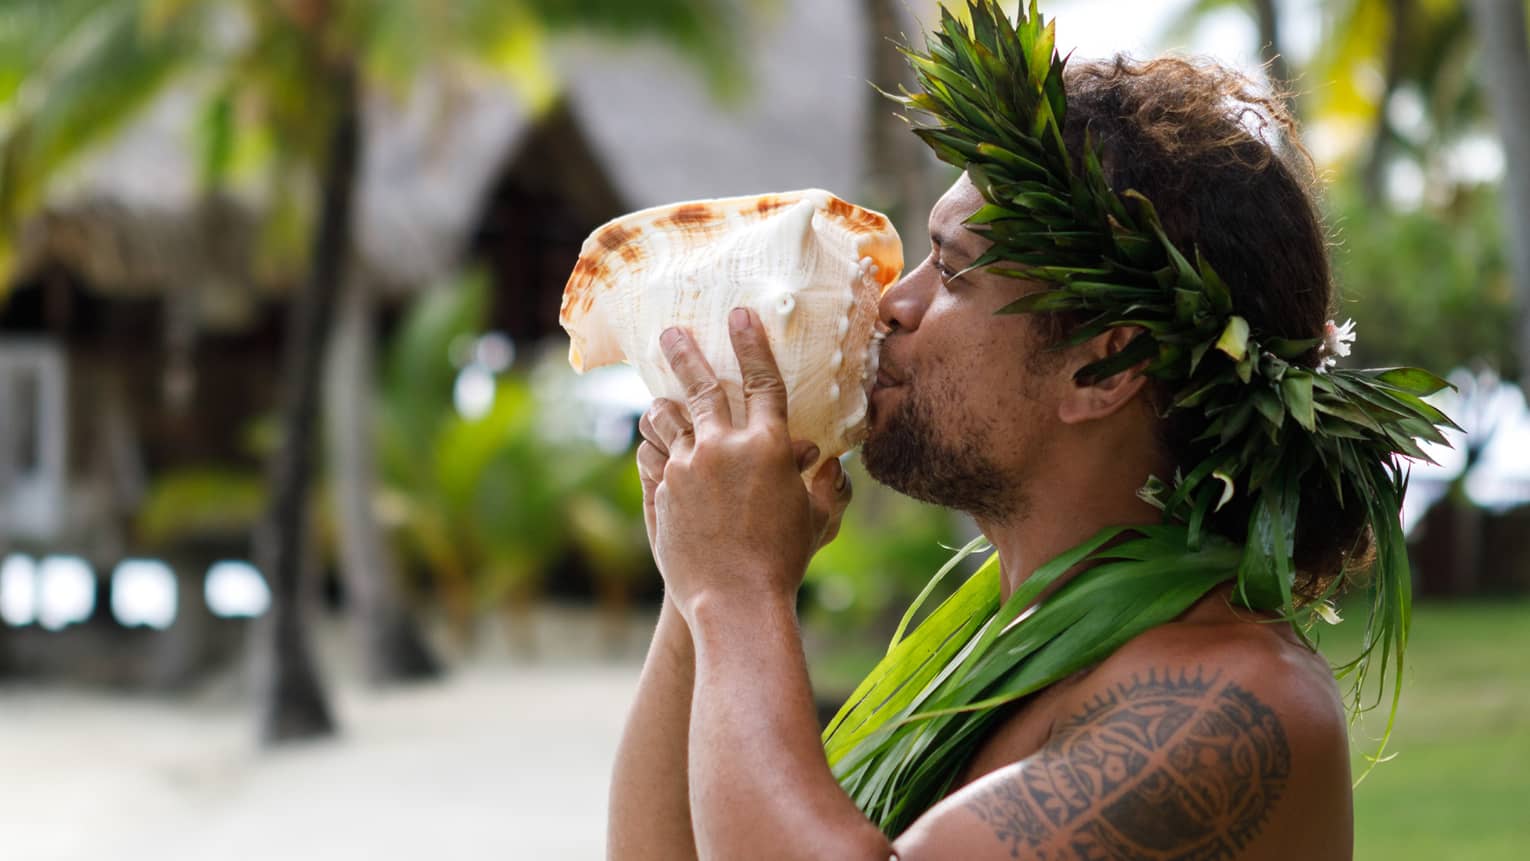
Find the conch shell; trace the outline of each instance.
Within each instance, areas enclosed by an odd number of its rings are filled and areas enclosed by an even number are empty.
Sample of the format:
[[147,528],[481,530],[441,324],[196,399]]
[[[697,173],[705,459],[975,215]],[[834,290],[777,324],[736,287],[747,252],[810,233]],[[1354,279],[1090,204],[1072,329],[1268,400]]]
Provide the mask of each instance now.
[[579,372],[624,360],[635,366],[653,395],[684,402],[684,391],[663,356],[657,339],[666,328],[677,325],[689,329],[726,390],[736,423],[744,420],[741,376],[726,322],[732,307],[754,308],[763,322],[788,394],[788,429],[793,439],[813,441],[821,452],[820,464],[851,449],[864,438],[868,391],[876,373],[878,338],[875,333],[879,295],[902,273],[902,245],[886,216],[851,204],[827,192],[813,190],[673,204],[632,213],[601,226],[586,241],[563,294],[560,321],[571,337],[570,363]]

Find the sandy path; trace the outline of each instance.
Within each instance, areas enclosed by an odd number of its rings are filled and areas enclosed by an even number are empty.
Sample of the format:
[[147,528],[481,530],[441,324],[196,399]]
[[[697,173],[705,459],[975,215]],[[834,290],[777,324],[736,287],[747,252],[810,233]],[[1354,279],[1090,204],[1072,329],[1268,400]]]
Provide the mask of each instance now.
[[578,662],[547,666],[499,659],[459,668],[441,684],[379,693],[341,681],[334,700],[345,731],[337,740],[265,753],[255,747],[251,707],[228,692],[178,701],[31,688],[0,688],[0,857],[17,861],[275,859],[283,861],[366,859],[597,859],[603,855],[607,776],[624,712],[635,687],[637,663]]

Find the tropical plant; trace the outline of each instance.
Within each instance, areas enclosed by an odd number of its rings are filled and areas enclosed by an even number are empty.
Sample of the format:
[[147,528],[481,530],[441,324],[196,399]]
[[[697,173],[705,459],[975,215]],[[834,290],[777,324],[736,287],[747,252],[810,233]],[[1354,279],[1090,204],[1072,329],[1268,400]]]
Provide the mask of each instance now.
[[949,557],[949,548],[959,544],[955,518],[950,512],[906,497],[872,481],[855,456],[845,463],[855,490],[855,504],[846,510],[837,538],[812,558],[805,580],[808,624],[821,632],[865,630],[866,626],[892,620],[917,595],[932,573]]
[[598,601],[604,620],[607,647],[615,651],[621,648],[625,631],[625,611],[629,608],[635,591],[646,582],[655,584],[659,577],[653,564],[643,519],[641,484],[634,456],[611,456],[587,448],[585,454],[594,461],[593,468],[583,471],[585,478],[571,494],[562,500],[562,508],[573,544],[580,559],[594,577]]
[[[1397,158],[1411,161],[1427,176],[1438,176],[1444,170],[1440,154],[1482,124],[1483,101],[1479,78],[1472,73],[1474,45],[1464,2],[1454,0],[1347,0],[1326,7],[1329,38],[1324,40],[1305,73],[1312,121],[1357,130],[1363,154],[1359,167],[1363,189],[1373,204],[1385,200],[1388,170]],[[1423,107],[1423,123],[1399,123],[1398,99],[1410,98]]]
[[246,534],[258,520],[266,505],[266,488],[257,474],[243,470],[199,468],[172,471],[156,476],[138,510],[136,520],[136,537],[150,546],[165,545],[207,534]]
[[[452,358],[455,346],[477,339],[486,319],[488,283],[474,274],[418,298],[405,317],[389,349],[381,389],[381,463],[395,531],[409,555],[435,578],[453,627],[461,640],[468,640],[476,613],[484,607],[504,607],[511,615],[511,633],[520,649],[532,649],[526,609],[542,587],[542,579],[554,562],[574,552],[591,571],[608,602],[622,604],[633,581],[652,572],[643,525],[641,493],[631,452],[609,453],[557,422],[557,401],[568,397],[567,389],[548,392],[518,369],[496,379],[492,401],[481,414],[463,415],[454,406],[454,385],[461,370]],[[553,384],[565,383],[569,372],[563,370]]]
[[1339,287],[1341,317],[1353,317],[1364,337],[1356,341],[1352,358],[1361,367],[1397,363],[1439,368],[1486,366],[1511,376],[1519,366],[1515,346],[1515,294],[1507,268],[1500,218],[1500,194],[1494,186],[1461,186],[1445,207],[1427,206],[1410,211],[1387,212],[1371,206],[1353,180],[1332,185],[1327,208],[1338,254],[1334,255],[1335,279]]

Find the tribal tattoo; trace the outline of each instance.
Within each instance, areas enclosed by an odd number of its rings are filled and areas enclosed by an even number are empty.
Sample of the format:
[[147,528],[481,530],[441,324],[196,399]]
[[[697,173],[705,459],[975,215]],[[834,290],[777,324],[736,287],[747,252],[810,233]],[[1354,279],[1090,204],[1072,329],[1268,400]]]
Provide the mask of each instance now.
[[986,790],[965,805],[990,826],[1017,859],[1024,850],[1045,861],[1218,861],[1232,858],[1255,838],[1287,784],[1291,759],[1285,733],[1273,711],[1243,687],[1195,672],[1141,674],[1096,698],[1084,711],[1059,727],[1055,736],[1013,777]]

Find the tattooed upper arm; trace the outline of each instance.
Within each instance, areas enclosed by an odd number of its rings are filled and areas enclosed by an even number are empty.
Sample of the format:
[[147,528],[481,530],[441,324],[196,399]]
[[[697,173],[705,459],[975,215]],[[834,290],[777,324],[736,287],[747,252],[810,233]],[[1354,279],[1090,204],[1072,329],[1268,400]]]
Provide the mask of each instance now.
[[1009,858],[1072,861],[1111,859],[1154,861],[1207,861],[1244,858],[1244,850],[1263,832],[1279,802],[1292,793],[1292,748],[1287,726],[1270,703],[1220,669],[1193,666],[1130,672],[1092,689],[1079,709],[1058,724],[1044,748],[1020,762],[987,775],[948,798],[899,841],[900,858]]
[[1141,674],[1104,692],[1056,732],[1054,738],[1013,777],[977,787],[964,802],[1018,858],[1051,845],[1051,858],[1144,858],[1201,861],[1233,857],[1259,832],[1272,806],[1284,792],[1290,771],[1290,753],[1284,729],[1272,710],[1240,685],[1201,673],[1163,671]]

